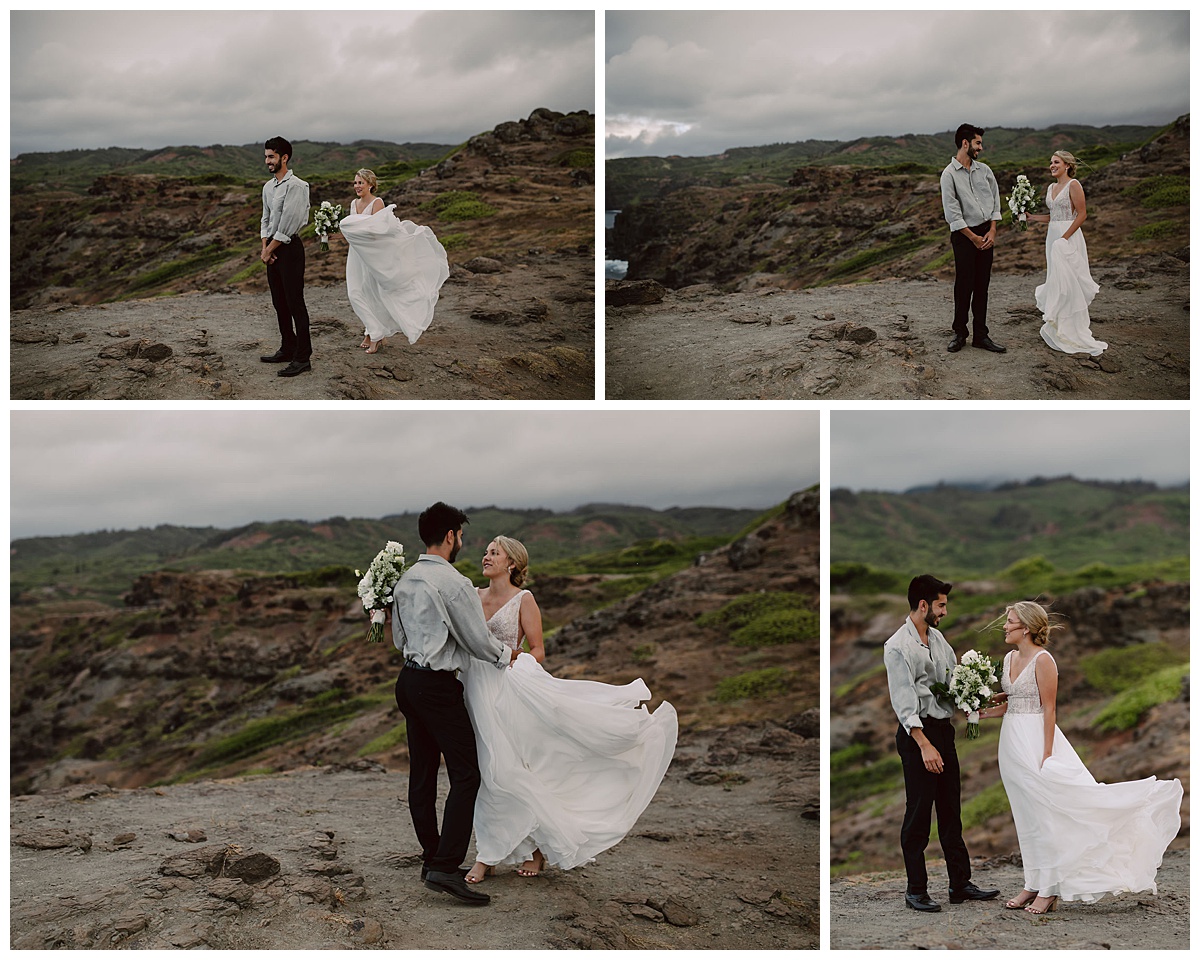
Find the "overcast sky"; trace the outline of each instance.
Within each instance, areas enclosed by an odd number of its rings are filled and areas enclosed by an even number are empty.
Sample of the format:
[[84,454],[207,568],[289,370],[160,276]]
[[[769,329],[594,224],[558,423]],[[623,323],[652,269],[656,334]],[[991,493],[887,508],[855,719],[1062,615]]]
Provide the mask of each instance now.
[[167,524],[228,528],[256,520],[370,517],[420,510],[439,498],[463,508],[493,506],[566,510],[597,500],[662,508],[676,506],[766,508],[819,481],[819,415],[815,412],[409,412],[296,412],[15,411],[11,415],[11,539]]
[[610,11],[606,17],[606,156],[713,155],[732,147],[818,139],[850,140],[862,136],[939,133],[969,122],[977,125],[1042,128],[1057,123],[1162,125],[1189,111],[1189,15],[1187,11],[959,12],[652,12]]
[[830,415],[830,487],[895,492],[938,482],[1004,482],[1071,474],[1082,480],[1143,480],[1169,486],[1190,480],[1188,412],[1141,411],[974,411],[904,411],[850,412],[832,411]]
[[501,122],[524,118],[540,106],[567,112],[595,108],[594,11],[301,12],[284,10],[277,12],[16,12],[11,14],[11,156],[26,152],[114,146],[148,148],[176,145],[247,144],[280,134],[288,139],[351,142],[359,139],[456,144]]

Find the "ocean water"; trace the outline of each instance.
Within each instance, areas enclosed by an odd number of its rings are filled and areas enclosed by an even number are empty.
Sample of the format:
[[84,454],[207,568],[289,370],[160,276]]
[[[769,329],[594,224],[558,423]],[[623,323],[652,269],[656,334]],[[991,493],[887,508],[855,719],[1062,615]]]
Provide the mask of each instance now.
[[[605,259],[605,279],[623,279],[628,271],[628,260]],[[613,228],[616,215],[621,211],[608,209],[605,213],[605,225],[606,233]]]

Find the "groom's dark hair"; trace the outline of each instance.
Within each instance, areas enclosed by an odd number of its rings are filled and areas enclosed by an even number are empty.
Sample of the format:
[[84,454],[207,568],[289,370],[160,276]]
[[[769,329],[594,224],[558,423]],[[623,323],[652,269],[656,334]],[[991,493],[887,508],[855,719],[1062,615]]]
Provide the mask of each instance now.
[[422,512],[418,519],[418,530],[423,542],[427,546],[434,546],[442,543],[448,533],[458,530],[469,521],[467,514],[455,507],[439,501]]
[[923,599],[930,607],[940,595],[948,595],[952,589],[952,584],[940,580],[927,574],[915,577],[910,583],[908,590],[908,598],[910,611],[915,611]]
[[985,132],[984,128],[980,128],[973,125],[964,123],[959,126],[955,135],[955,142],[956,150],[961,148],[964,140],[968,141],[972,140],[976,136],[982,137]]
[[264,150],[272,150],[281,156],[287,155],[289,163],[292,159],[292,144],[284,138],[276,136],[267,140],[264,145]]

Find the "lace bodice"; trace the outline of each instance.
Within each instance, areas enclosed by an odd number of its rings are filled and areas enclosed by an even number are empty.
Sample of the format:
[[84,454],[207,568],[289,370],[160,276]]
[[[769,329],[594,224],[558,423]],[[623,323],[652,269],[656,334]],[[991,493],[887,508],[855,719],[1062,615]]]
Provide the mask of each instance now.
[[1074,181],[1069,181],[1061,189],[1057,196],[1052,199],[1052,194],[1056,184],[1047,188],[1046,205],[1052,222],[1059,221],[1071,222],[1075,217],[1077,212],[1073,206],[1070,195],[1070,184]]
[[1008,693],[1007,712],[1011,714],[1042,714],[1042,707],[1035,675],[1034,665],[1041,656],[1051,656],[1048,652],[1043,650],[1038,652],[1014,681],[1010,681],[1010,661],[1014,652],[1007,653],[1003,662],[1001,682],[1003,692]]
[[511,649],[517,649],[521,638],[520,617],[521,598],[529,591],[521,590],[492,615],[487,621],[487,626],[490,634]]

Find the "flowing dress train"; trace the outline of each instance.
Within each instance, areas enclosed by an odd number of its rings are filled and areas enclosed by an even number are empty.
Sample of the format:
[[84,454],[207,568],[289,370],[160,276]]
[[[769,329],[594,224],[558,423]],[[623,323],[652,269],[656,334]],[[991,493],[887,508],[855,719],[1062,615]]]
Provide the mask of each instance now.
[[[524,863],[539,847],[548,862],[566,870],[584,863],[621,841],[651,801],[673,756],[678,731],[676,710],[665,701],[652,714],[642,703],[652,695],[642,679],[620,686],[591,681],[553,678],[529,653],[522,653],[507,670],[473,659],[463,675],[466,703],[476,735],[482,783],[477,797],[474,818],[477,860],[491,865]],[[520,592],[488,619],[489,631],[513,650],[520,643]]]
[[1009,675],[1012,652],[1005,657],[1001,684],[1009,697],[998,746],[999,768],[1017,831],[1023,864],[1025,889],[1069,901],[1093,902],[1110,893],[1156,891],[1156,874],[1166,848],[1179,832],[1183,789],[1179,780],[1146,779],[1108,784],[1096,782],[1057,725],[1054,731],[1052,755],[1042,764],[1044,749],[1043,713],[1033,665],[1039,657],[1051,655],[1043,649],[1014,680]]
[[1070,200],[1070,180],[1056,196],[1052,196],[1053,185],[1047,189],[1046,205],[1050,213],[1046,242],[1047,281],[1035,288],[1035,301],[1045,320],[1040,332],[1045,342],[1054,349],[1067,353],[1086,353],[1097,357],[1109,345],[1092,337],[1088,308],[1100,288],[1091,277],[1086,243],[1082,230],[1076,230],[1070,238],[1064,240],[1063,235],[1075,218],[1077,212]]
[[339,227],[349,246],[346,269],[348,297],[368,336],[375,341],[402,332],[411,344],[416,342],[432,321],[441,286],[449,275],[447,255],[430,228],[394,216],[395,205],[391,204],[374,214],[352,213],[340,221]]

